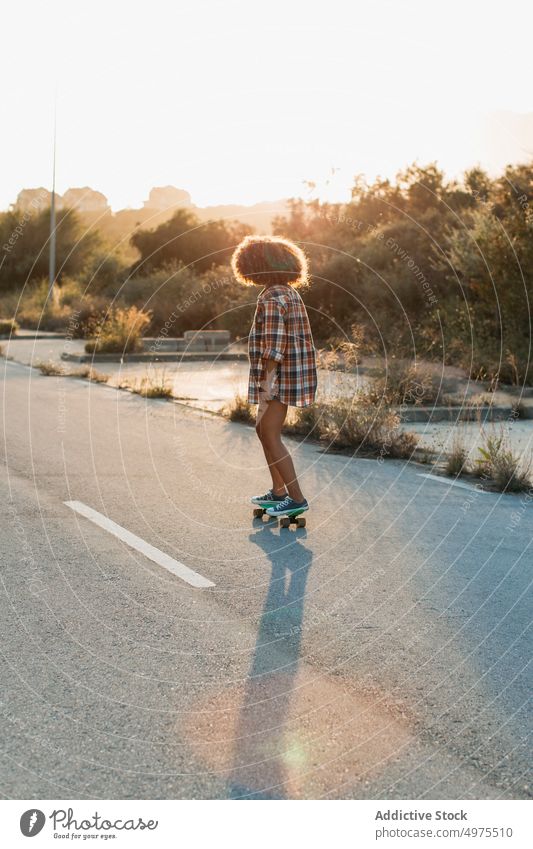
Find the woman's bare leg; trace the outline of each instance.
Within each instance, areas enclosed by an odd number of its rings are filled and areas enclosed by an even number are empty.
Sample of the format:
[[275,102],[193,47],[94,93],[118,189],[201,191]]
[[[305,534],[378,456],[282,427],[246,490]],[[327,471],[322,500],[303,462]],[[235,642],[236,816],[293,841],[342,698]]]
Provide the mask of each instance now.
[[268,407],[269,402],[264,400],[260,400],[257,412],[256,425],[256,432],[260,440],[271,475],[273,487],[273,491],[277,496],[286,493],[286,488],[285,483],[269,451],[263,442],[261,434],[262,430],[261,424],[264,414]]
[[256,430],[261,442],[272,477],[275,491],[279,493],[286,487],[290,497],[299,502],[304,500],[297,478],[293,462],[281,439],[281,430],[287,414],[287,406],[276,399],[269,401],[261,401],[258,409]]

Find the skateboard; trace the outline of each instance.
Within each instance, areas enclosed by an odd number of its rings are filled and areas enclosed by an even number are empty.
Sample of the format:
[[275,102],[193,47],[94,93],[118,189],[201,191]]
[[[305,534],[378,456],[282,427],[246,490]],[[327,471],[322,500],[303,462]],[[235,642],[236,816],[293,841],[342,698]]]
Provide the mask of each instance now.
[[[297,512],[290,516],[284,516],[279,519],[281,528],[290,528],[291,523],[298,528],[304,528],[306,525],[306,518],[299,513]],[[265,508],[258,507],[253,509],[253,518],[262,518],[266,515],[268,519],[276,519],[276,517],[270,516],[267,513]]]

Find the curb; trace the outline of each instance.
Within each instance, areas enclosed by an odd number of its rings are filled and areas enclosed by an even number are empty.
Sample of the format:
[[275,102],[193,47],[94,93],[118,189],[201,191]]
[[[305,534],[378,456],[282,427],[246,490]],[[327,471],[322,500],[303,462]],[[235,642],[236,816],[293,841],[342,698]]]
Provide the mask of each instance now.
[[158,353],[143,352],[122,354],[108,353],[96,354],[71,354],[63,352],[61,356],[62,361],[81,363],[128,362],[170,362],[193,361],[247,361],[247,354],[243,353],[178,352]]
[[513,415],[513,407],[482,406],[478,407],[461,406],[456,407],[414,407],[413,409],[395,408],[402,423],[428,423],[480,421],[480,423],[509,420],[524,420],[533,418],[533,410],[525,407],[520,417]]

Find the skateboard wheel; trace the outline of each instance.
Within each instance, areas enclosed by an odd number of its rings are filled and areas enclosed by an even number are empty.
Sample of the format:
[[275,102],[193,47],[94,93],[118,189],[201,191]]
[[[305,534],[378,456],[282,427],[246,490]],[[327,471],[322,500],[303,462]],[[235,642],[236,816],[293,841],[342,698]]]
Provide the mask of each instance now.
[[280,519],[280,523],[281,527],[286,528],[290,527],[290,518],[288,517],[283,517]]
[[303,517],[298,517],[296,520],[296,524],[298,528],[304,528],[306,525],[306,519]]
[[265,512],[263,508],[256,508],[253,510],[253,514],[254,518],[261,518]]

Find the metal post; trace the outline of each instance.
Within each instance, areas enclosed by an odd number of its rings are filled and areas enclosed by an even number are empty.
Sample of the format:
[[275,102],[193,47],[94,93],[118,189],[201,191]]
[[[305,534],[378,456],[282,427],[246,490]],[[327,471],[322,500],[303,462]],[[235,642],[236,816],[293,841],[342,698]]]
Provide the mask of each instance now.
[[50,211],[50,230],[49,253],[49,287],[47,301],[53,296],[56,270],[56,223],[55,190],[56,156],[56,100],[54,103],[54,121],[53,144],[53,170],[52,191]]

